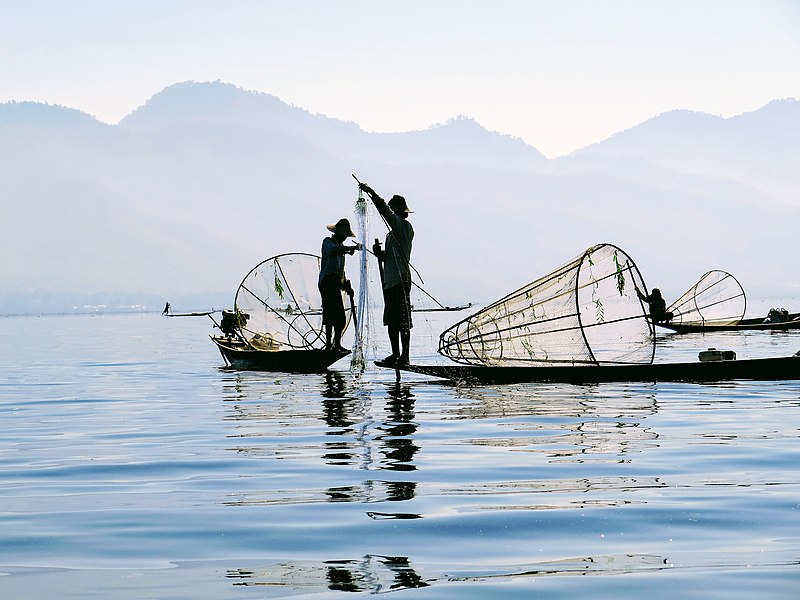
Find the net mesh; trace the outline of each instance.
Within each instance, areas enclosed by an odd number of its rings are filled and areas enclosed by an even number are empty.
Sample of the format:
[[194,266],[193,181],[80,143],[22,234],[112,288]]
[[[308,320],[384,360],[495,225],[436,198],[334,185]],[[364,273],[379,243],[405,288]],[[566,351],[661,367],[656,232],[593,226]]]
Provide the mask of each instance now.
[[369,285],[369,255],[366,251],[369,233],[369,214],[367,202],[363,193],[360,189],[355,206],[355,213],[357,241],[362,245],[362,251],[358,253],[359,274],[358,299],[356,306],[355,323],[353,335],[353,341],[350,370],[354,373],[361,373],[365,370],[366,364],[365,348],[369,338],[371,325]]
[[688,290],[669,307],[668,311],[673,313],[672,323],[679,324],[697,324],[734,325],[739,323],[744,316],[746,308],[746,299],[744,290],[736,278],[729,273],[719,270],[713,270],[706,273]]
[[[238,288],[235,299],[235,309],[238,315],[241,335],[254,347],[265,349],[322,349],[326,343],[322,323],[322,311],[318,280],[321,258],[312,254],[294,253],[275,256],[260,263],[247,274]],[[351,315],[349,297],[342,291],[348,325]]]
[[589,249],[562,267],[497,301],[449,328],[440,335],[439,352],[457,362],[480,365],[556,365],[635,364],[652,362],[655,350],[653,328],[646,318],[646,310],[636,293],[636,288],[644,289],[644,282],[632,259],[619,248],[609,244],[600,244]]

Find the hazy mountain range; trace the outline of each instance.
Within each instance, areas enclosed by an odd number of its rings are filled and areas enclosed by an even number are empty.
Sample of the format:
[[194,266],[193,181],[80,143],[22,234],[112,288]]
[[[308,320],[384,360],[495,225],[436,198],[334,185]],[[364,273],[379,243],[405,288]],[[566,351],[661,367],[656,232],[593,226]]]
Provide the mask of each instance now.
[[[416,233],[413,261],[431,292],[445,302],[492,300],[550,271],[597,242],[612,242],[633,256],[650,287],[659,286],[669,299],[683,292],[708,270],[719,268],[735,274],[751,297],[784,298],[800,294],[792,240],[800,224],[800,101],[776,100],[756,111],[729,118],[678,110],[665,113],[567,156],[551,160],[518,138],[491,132],[470,118],[458,117],[420,132],[366,133],[356,124],[309,113],[267,94],[246,91],[226,83],[190,83],[169,86],[116,125],[103,124],[87,114],[64,107],[24,102],[0,104],[0,200],[2,204],[0,313],[57,311],[87,304],[144,304],[156,309],[169,299],[175,307],[200,308],[231,306],[237,285],[252,266],[271,255],[295,251],[318,253],[326,225],[351,214],[357,191],[352,172],[387,197],[401,192],[408,200]],[[384,237],[383,225],[375,218],[372,237]]]

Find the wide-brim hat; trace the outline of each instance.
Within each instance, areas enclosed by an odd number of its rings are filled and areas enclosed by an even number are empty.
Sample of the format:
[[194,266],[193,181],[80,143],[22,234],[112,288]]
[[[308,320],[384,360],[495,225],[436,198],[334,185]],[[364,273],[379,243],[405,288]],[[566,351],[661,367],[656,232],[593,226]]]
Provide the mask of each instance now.
[[407,214],[414,212],[408,208],[406,201],[404,197],[400,195],[395,195],[389,200],[388,205],[389,207],[396,212],[403,212]]
[[347,218],[342,218],[335,224],[327,225],[327,229],[332,232],[339,235],[346,237],[356,237]]

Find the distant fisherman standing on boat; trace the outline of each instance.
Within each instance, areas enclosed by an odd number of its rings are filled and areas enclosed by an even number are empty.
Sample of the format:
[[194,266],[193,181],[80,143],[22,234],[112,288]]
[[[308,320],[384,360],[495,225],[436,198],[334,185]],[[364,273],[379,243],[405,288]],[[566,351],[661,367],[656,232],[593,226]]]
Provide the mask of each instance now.
[[371,188],[366,184],[360,184],[360,189],[367,193],[390,229],[385,239],[385,250],[378,257],[383,263],[383,288],[385,308],[382,322],[388,329],[392,352],[384,361],[390,364],[408,363],[410,350],[410,333],[412,325],[410,293],[411,281],[410,258],[414,233],[413,227],[407,220],[410,211],[403,196],[395,195],[387,203]]
[[639,298],[649,306],[649,313],[653,323],[669,322],[674,317],[673,313],[666,310],[666,302],[658,288],[653,288],[651,295],[645,295],[636,286],[636,291]]
[[346,351],[341,345],[341,337],[346,321],[344,306],[341,291],[346,290],[352,297],[353,291],[349,281],[345,277],[345,254],[352,254],[361,248],[360,243],[353,246],[344,246],[343,242],[349,237],[355,237],[348,219],[343,218],[333,225],[327,225],[327,229],[332,232],[331,236],[325,238],[322,243],[321,254],[321,263],[318,284],[322,299],[323,316],[322,320],[325,330],[326,339],[325,350]]

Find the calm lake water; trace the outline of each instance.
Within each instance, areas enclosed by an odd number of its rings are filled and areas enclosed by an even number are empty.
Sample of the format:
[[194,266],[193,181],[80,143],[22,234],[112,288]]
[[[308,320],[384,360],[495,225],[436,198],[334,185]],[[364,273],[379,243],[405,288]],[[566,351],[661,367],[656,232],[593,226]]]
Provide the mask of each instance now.
[[[210,320],[139,315],[0,317],[2,372],[0,376],[0,598],[163,599],[339,598],[351,594],[393,593],[393,598],[797,598],[800,587],[800,382],[741,382],[712,385],[677,384],[529,385],[459,388],[413,375],[396,384],[393,373],[370,368],[359,378],[350,374],[346,359],[326,376],[228,372],[209,338]],[[711,346],[736,350],[740,358],[785,355],[800,351],[800,332],[659,337],[658,360],[696,359],[697,352]],[[426,345],[431,332],[418,325],[415,341]]]

